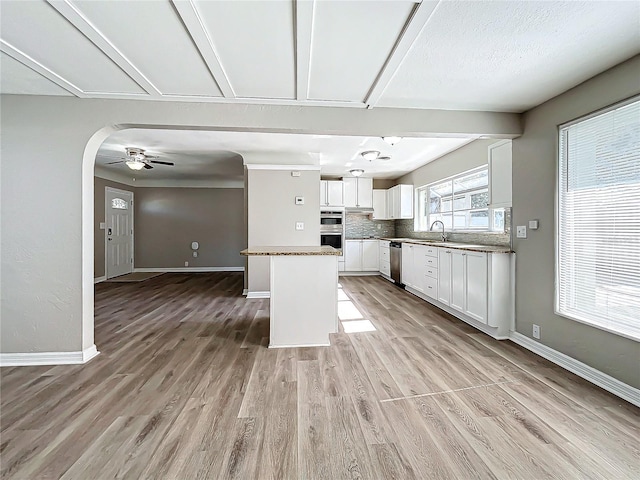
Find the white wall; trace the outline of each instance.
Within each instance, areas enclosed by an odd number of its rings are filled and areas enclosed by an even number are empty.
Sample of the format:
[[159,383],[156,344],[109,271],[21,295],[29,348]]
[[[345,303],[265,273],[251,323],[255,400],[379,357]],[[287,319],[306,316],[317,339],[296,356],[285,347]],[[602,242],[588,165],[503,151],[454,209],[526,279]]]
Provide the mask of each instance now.
[[115,130],[139,126],[165,128],[192,128],[271,131],[276,132],[383,136],[392,128],[399,135],[460,134],[486,134],[513,138],[521,133],[520,115],[482,112],[428,111],[378,108],[371,110],[352,108],[234,105],[86,99],[38,96],[1,95],[2,137],[0,145],[1,169],[2,291],[0,352],[68,352],[90,348],[93,344],[93,189],[95,154],[103,140]]
[[[318,167],[314,170],[297,170],[296,168],[275,170],[255,169],[248,165],[248,247],[267,246],[320,246],[320,207],[319,203],[320,187],[320,172]],[[248,292],[265,292],[270,290],[269,257],[249,257],[248,270]],[[304,205],[295,205],[295,196],[304,196]],[[304,230],[300,231],[295,229],[296,222],[304,222]],[[300,172],[300,177],[292,177],[292,171]]]

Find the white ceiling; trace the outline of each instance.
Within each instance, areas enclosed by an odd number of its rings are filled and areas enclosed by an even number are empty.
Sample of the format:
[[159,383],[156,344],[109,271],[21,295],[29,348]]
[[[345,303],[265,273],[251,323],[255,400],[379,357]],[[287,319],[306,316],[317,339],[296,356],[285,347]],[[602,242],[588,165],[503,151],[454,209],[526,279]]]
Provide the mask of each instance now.
[[[213,1],[197,0],[110,1],[104,0],[0,0],[0,94],[72,95],[88,98],[299,105],[325,105],[358,108],[405,108],[523,112],[640,52],[640,1],[545,1],[389,0],[385,1],[311,0]],[[105,143],[97,160],[100,165],[104,151],[112,155],[128,146],[143,148],[177,165],[135,173],[139,177],[236,179],[242,174],[239,162],[305,163],[320,164],[324,175],[342,175],[350,168],[361,167],[378,178],[395,178],[465,143],[470,139],[407,139],[389,151],[379,138],[330,137],[223,132],[160,132],[152,130],[119,131]],[[391,162],[364,163],[356,154],[367,148],[394,154]]]
[[319,0],[243,1],[165,0],[146,1],[55,0],[1,1],[0,49],[3,53],[0,92],[10,94],[75,95],[81,97],[192,101],[341,105],[355,107],[398,107],[521,112],[640,52],[640,1],[468,1],[464,0],[422,1],[323,1]]
[[[349,176],[349,170],[359,168],[366,170],[364,176],[379,178],[394,179],[474,140],[470,138],[405,138],[392,147],[380,137],[337,136],[243,132],[176,130],[144,129],[126,129],[112,134],[100,147],[95,164],[105,170],[141,180],[202,180],[239,182],[243,179],[243,164],[320,165],[322,176],[335,177]],[[154,170],[131,171],[124,163],[107,165],[124,157],[126,147],[143,148],[148,155],[158,156],[157,160],[173,162],[175,166],[154,165]],[[391,160],[365,160],[359,153],[369,150],[377,150],[383,155],[391,156]]]

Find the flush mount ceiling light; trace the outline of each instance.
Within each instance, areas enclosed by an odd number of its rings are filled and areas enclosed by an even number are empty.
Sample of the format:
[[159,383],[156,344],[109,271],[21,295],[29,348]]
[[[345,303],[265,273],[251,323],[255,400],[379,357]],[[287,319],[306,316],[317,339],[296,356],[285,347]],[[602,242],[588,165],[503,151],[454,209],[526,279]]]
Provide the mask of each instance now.
[[377,159],[381,152],[373,150],[371,151],[365,151],[361,153],[361,156],[365,159],[371,161]]
[[354,177],[358,177],[362,175],[364,172],[364,170],[362,169],[353,169],[349,171]]
[[127,161],[125,162],[128,167],[133,170],[140,170],[144,168],[145,164],[143,161],[136,158],[137,159]]
[[386,136],[381,138],[390,145],[393,146],[402,140],[402,137],[396,136]]

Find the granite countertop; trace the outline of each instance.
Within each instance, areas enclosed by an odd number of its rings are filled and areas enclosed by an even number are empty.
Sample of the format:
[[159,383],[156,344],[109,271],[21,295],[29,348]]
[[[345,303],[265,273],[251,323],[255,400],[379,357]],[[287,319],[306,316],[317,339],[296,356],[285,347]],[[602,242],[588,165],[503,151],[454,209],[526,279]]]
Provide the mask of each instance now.
[[347,237],[346,240],[378,240],[382,238],[378,237],[362,236],[361,236],[359,237]]
[[393,241],[403,243],[408,243],[420,245],[431,246],[455,249],[488,253],[515,253],[508,247],[460,243],[456,242],[447,242],[423,240],[407,238],[381,238],[381,240]]
[[240,254],[246,256],[271,256],[294,255],[305,256],[312,255],[335,256],[340,256],[342,251],[329,246],[259,246],[257,247],[251,247],[241,251]]

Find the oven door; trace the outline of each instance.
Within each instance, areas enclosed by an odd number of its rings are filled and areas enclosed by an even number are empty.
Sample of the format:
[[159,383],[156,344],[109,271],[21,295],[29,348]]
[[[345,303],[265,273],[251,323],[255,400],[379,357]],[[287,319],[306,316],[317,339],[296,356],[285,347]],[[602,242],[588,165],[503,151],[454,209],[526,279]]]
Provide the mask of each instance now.
[[320,242],[321,246],[330,246],[342,250],[343,246],[343,237],[342,233],[321,233]]

